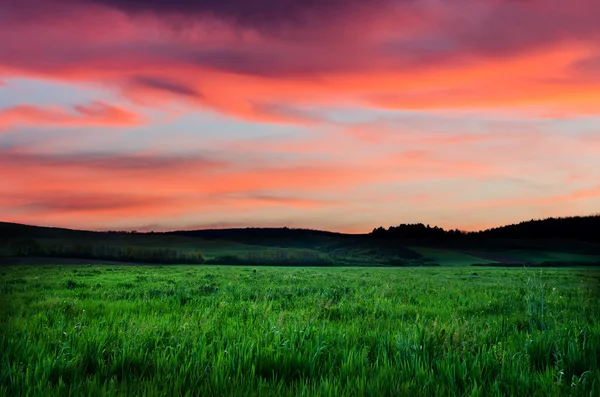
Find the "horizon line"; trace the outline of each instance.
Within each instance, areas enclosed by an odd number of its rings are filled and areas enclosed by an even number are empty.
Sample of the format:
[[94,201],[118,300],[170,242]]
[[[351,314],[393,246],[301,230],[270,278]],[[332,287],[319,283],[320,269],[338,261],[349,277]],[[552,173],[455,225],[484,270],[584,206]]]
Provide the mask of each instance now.
[[370,234],[372,231],[381,227],[387,230],[392,227],[396,227],[402,225],[417,225],[421,224],[433,228],[437,227],[447,231],[459,231],[463,233],[478,233],[518,224],[555,219],[589,218],[600,217],[600,212],[586,215],[579,215],[539,218],[533,218],[513,223],[508,223],[497,226],[476,230],[465,230],[457,228],[446,228],[436,225],[427,224],[420,222],[408,222],[400,223],[386,227],[382,225],[372,228],[371,231],[359,233],[346,232],[306,227],[274,226],[240,226],[220,227],[216,226],[181,228],[183,229],[149,230],[143,230],[145,227],[137,228],[133,227],[124,229],[80,229],[68,227],[43,225],[4,221],[0,220],[0,223],[42,228],[59,229],[82,232],[101,233],[119,233],[142,234],[164,234],[182,232],[205,231],[230,230],[265,229],[280,229],[299,230],[330,233],[334,234],[357,235],[363,235]]

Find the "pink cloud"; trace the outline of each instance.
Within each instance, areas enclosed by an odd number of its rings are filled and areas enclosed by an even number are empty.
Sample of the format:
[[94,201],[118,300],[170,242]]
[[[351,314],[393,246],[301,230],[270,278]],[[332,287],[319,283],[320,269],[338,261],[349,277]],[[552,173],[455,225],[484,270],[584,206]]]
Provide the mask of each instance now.
[[480,201],[468,203],[468,206],[474,209],[487,208],[498,208],[527,207],[527,206],[544,208],[543,206],[558,204],[572,204],[582,200],[600,200],[600,186],[593,186],[580,189],[578,189],[565,194],[558,194],[550,196],[540,197],[515,197],[504,199]]
[[[151,106],[162,106],[174,100],[254,121],[271,122],[313,123],[315,116],[297,109],[343,103],[398,109],[525,109],[535,115],[598,114],[598,79],[576,71],[590,69],[600,31],[597,23],[600,7],[596,1],[583,0],[574,8],[559,0],[540,2],[495,1],[476,3],[459,0],[450,5],[438,2],[378,0],[377,5],[355,1],[331,2],[292,2],[299,15],[282,13],[282,3],[264,0],[251,6],[243,2],[180,2],[158,3],[112,1],[61,1],[53,8],[43,7],[39,0],[4,3],[2,44],[10,56],[0,59],[0,73],[9,76],[35,76],[84,83],[99,83],[122,92],[126,98]],[[105,26],[111,26],[111,33],[106,35]]]
[[[579,155],[581,161],[594,152],[582,152],[579,144],[539,134],[533,140],[515,133],[502,140],[499,132],[485,137],[456,143],[445,139],[435,140],[435,134],[415,134],[412,140],[389,141],[392,136],[383,136],[381,144],[367,151],[364,142],[349,135],[335,134],[294,141],[247,142],[237,147],[226,143],[213,148],[217,158],[196,155],[178,156],[156,153],[43,153],[23,148],[3,149],[0,155],[0,167],[3,171],[3,183],[0,187],[0,217],[7,220],[65,225],[69,222],[85,227],[119,224],[135,225],[156,224],[167,218],[180,225],[219,222],[279,224],[287,219],[305,219],[303,226],[331,228],[336,224],[331,214],[346,214],[353,231],[370,229],[383,222],[394,224],[405,220],[409,210],[413,219],[435,222],[442,209],[456,214],[458,220],[444,226],[459,227],[476,221],[464,214],[486,212],[487,222],[500,223],[489,220],[506,209],[528,216],[525,209],[537,204],[540,208],[595,200],[596,191],[572,187],[573,194],[556,195],[556,186],[586,186],[594,176],[583,162],[573,162],[568,170],[558,161],[552,164],[539,158]],[[479,198],[470,197],[475,186],[497,179],[499,185],[508,187],[498,192],[478,191]],[[551,183],[551,187],[540,193],[526,183],[528,177],[537,179],[540,184]],[[315,154],[311,147],[321,149],[329,157],[305,159]],[[284,161],[267,160],[278,153],[287,153]],[[584,172],[585,178],[569,182],[573,174]],[[510,161],[525,156],[531,158],[527,164]],[[495,208],[494,214],[489,214],[489,208]],[[313,218],[307,214],[322,214]]]
[[257,167],[250,168],[226,162],[194,157],[184,158],[137,155],[120,156],[112,155],[44,155],[15,150],[5,150],[0,157],[0,166],[3,171],[3,183],[0,187],[0,216],[3,220],[37,223],[85,225],[87,227],[127,222],[138,225],[148,218],[156,221],[188,215],[195,219],[206,215],[225,214],[234,215],[238,222],[242,222],[244,214],[260,211],[284,214],[293,211],[310,211],[340,205],[340,201],[321,197],[321,192],[355,183],[347,170],[334,168],[324,169],[315,166]]
[[77,105],[69,109],[57,106],[50,106],[44,107],[29,105],[22,105],[0,109],[0,129],[23,126],[60,127],[107,126],[128,126],[137,125],[142,122],[142,118],[138,115],[128,110],[123,109],[116,106],[106,104],[102,102],[94,102],[87,105]]

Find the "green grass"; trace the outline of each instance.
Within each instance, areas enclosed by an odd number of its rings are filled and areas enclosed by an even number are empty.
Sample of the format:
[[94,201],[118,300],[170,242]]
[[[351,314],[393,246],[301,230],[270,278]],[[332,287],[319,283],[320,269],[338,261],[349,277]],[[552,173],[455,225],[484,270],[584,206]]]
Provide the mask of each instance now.
[[542,270],[481,268],[258,268],[222,266],[26,266],[0,268],[0,396],[38,395],[264,395],[379,396],[391,395],[528,396],[600,396],[600,271],[596,268]]
[[442,266],[469,266],[475,264],[491,264],[504,262],[511,263],[525,263],[538,264],[548,262],[562,262],[570,265],[579,264],[583,265],[596,263],[600,262],[600,256],[596,255],[588,255],[572,253],[522,249],[516,250],[480,250],[474,249],[464,252],[459,249],[452,249],[421,247],[410,247],[413,251],[417,252],[425,257],[434,261]]
[[583,264],[590,263],[596,263],[600,261],[600,256],[594,255],[587,255],[571,253],[533,250],[505,250],[496,252],[498,255],[525,263],[534,263],[553,262],[560,261],[572,263],[573,262],[578,262]]
[[496,263],[496,261],[490,260],[460,252],[448,249],[441,249],[425,247],[408,247],[412,250],[419,253],[424,257],[430,259],[443,266],[469,266],[473,264],[488,264]]

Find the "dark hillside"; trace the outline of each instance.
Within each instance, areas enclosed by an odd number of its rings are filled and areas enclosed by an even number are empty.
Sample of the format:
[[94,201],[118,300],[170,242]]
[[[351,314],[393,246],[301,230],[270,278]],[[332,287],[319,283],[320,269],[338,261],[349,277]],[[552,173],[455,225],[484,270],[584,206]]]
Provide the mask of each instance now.
[[541,220],[532,220],[506,226],[490,229],[475,234],[481,236],[506,239],[557,239],[574,240],[600,243],[600,215],[594,215],[596,216],[560,218],[549,218]]
[[168,232],[164,234],[191,237],[197,237],[205,239],[217,239],[240,242],[247,244],[254,244],[278,247],[313,248],[316,246],[324,245],[352,236],[339,233],[324,231],[305,229],[284,228],[249,228],[215,229]]
[[403,224],[386,229],[380,227],[367,234],[347,234],[307,229],[281,228],[242,228],[140,233],[117,231],[94,232],[0,222],[0,256],[21,256],[87,258],[96,260],[162,262],[167,263],[270,264],[291,264],[384,265],[402,266],[411,265],[494,263],[593,262],[600,259],[600,216],[581,217],[534,220],[478,232],[465,232],[420,224]]
[[438,241],[477,241],[483,238],[505,239],[516,240],[525,239],[529,240],[536,239],[554,239],[571,240],[600,243],[600,215],[583,217],[551,218],[540,220],[532,220],[510,225],[474,232],[466,232],[458,230],[446,230],[439,227],[420,224],[403,224],[396,226],[392,226],[387,229],[380,227],[373,230],[369,236],[384,239],[400,239]]
[[0,222],[0,239],[10,239],[33,238],[72,238],[91,237],[97,234],[97,232],[85,231],[62,228],[35,226],[5,222]]

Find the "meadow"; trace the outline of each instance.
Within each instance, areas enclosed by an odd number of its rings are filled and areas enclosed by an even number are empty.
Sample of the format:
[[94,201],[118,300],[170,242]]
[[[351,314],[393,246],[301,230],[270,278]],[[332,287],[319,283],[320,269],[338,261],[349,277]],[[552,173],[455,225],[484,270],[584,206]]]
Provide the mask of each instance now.
[[178,266],[43,265],[0,267],[0,396],[45,395],[215,395],[428,396],[435,395],[490,396],[510,395],[529,396],[599,396],[600,388],[600,268],[543,269],[467,267],[405,268]]

